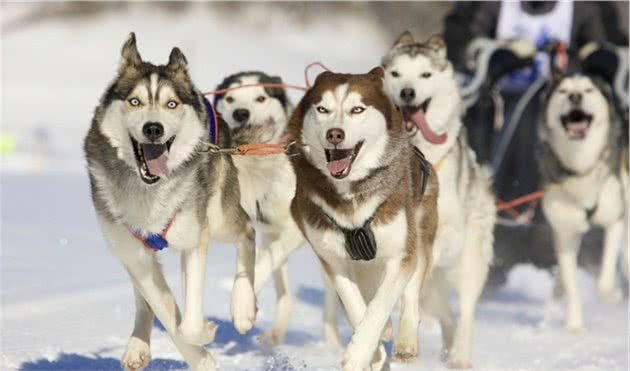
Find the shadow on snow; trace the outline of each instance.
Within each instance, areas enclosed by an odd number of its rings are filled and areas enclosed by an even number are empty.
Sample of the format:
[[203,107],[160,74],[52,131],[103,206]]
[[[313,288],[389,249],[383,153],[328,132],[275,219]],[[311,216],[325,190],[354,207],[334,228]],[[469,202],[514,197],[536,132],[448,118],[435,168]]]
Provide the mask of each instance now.
[[[70,353],[60,353],[55,360],[41,359],[23,363],[18,369],[25,371],[38,370],[54,371],[93,370],[121,370],[120,360],[112,357],[103,357],[96,355],[82,355]],[[152,360],[146,370],[150,371],[173,370],[186,370],[188,368],[185,362],[176,360],[162,359],[157,358]]]
[[[218,326],[214,340],[209,346],[210,349],[216,347],[225,349],[224,354],[229,355],[233,355],[246,352],[257,352],[266,354],[270,353],[270,349],[267,348],[258,341],[258,337],[264,332],[259,327],[255,326],[245,334],[241,335],[234,327],[231,321],[211,316],[206,319],[213,322]],[[291,330],[287,330],[285,338],[285,343],[298,346],[302,346],[319,340],[318,338],[306,332]],[[161,331],[166,331],[163,325],[154,317],[153,327]]]

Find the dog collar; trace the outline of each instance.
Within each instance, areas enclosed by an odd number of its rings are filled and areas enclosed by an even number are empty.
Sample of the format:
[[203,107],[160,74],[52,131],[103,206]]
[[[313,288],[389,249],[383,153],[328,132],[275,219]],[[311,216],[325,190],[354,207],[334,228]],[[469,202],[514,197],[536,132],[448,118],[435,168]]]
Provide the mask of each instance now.
[[213,145],[218,145],[218,131],[219,129],[218,124],[218,120],[216,112],[214,108],[208,99],[204,97],[204,102],[207,112],[208,116],[209,130],[209,137],[210,143],[215,144]]
[[166,238],[168,232],[173,223],[175,216],[175,212],[172,217],[168,221],[162,232],[158,234],[148,231],[143,232],[141,229],[134,229],[127,225],[127,228],[134,238],[141,242],[144,246],[146,248],[155,252],[165,249],[169,246],[168,242]]
[[345,238],[345,247],[346,251],[352,260],[360,260],[369,261],[375,258],[376,255],[377,245],[373,232],[371,228],[371,224],[376,214],[382,205],[381,203],[375,212],[361,227],[353,229],[348,229],[341,226],[321,208],[320,209],[322,213],[334,227],[343,233]]

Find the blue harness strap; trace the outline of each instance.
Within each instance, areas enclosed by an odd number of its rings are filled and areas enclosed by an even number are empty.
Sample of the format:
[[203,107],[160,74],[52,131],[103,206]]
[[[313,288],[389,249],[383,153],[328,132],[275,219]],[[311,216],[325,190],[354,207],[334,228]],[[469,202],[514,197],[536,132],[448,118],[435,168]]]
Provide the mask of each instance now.
[[216,112],[214,108],[208,99],[204,97],[204,101],[208,115],[209,127],[209,142],[215,145],[218,145],[218,120]]
[[127,228],[131,234],[147,248],[155,252],[163,250],[169,246],[166,236],[174,220],[175,214],[173,217],[169,219],[168,223],[160,234],[149,232],[143,234],[141,230],[137,229],[133,229],[127,225]]

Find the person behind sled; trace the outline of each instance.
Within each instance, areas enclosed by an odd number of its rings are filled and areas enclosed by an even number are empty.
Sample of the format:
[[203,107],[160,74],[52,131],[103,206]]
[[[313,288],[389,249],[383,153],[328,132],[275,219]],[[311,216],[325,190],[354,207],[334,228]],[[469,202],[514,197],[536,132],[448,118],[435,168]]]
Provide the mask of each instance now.
[[[563,69],[565,73],[581,72],[595,74],[612,85],[615,71],[610,62],[611,53],[596,53],[611,44],[627,45],[628,39],[620,27],[615,4],[610,2],[532,1],[458,2],[445,19],[445,36],[449,57],[457,70],[464,76],[474,75],[474,69],[484,67],[471,64],[470,47],[481,40],[489,40],[493,43],[501,43],[487,61],[488,74],[473,104],[467,109],[464,119],[471,145],[482,163],[491,168],[494,178],[494,186],[498,199],[507,201],[531,194],[539,189],[539,176],[535,153],[537,145],[536,127],[543,104],[542,97],[554,71]],[[527,202],[500,213],[500,221],[495,230],[495,262],[488,281],[490,287],[505,283],[507,271],[516,263],[529,262],[541,267],[549,267],[555,264],[549,227],[544,221],[538,201]],[[599,249],[582,249],[581,265],[595,267],[599,258]],[[585,236],[583,245],[599,247],[602,233],[597,233]],[[627,140],[627,110],[616,110],[621,113]],[[526,44],[534,52],[526,57],[518,53]],[[515,125],[509,125],[513,116]]]

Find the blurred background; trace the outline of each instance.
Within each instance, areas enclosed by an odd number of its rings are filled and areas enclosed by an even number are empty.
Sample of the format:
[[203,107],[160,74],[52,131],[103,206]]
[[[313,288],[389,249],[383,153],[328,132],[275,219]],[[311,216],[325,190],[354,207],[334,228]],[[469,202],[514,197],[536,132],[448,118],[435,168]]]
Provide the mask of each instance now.
[[[335,71],[366,71],[380,62],[380,58],[399,34],[408,28],[420,39],[444,31],[444,17],[455,8],[453,2],[361,2],[301,3],[278,2],[256,3],[228,2],[199,3],[177,2],[46,2],[12,3],[2,2],[2,122],[0,134],[1,165],[3,170],[25,171],[32,169],[76,170],[81,168],[81,140],[88,127],[93,107],[115,72],[121,46],[130,30],[137,33],[140,50],[143,56],[155,62],[165,62],[172,46],[180,46],[188,57],[194,79],[201,90],[210,90],[228,74],[245,69],[259,69],[282,76],[287,82],[302,84],[303,67],[311,61],[320,61]],[[622,32],[628,34],[628,2],[614,2]]]

